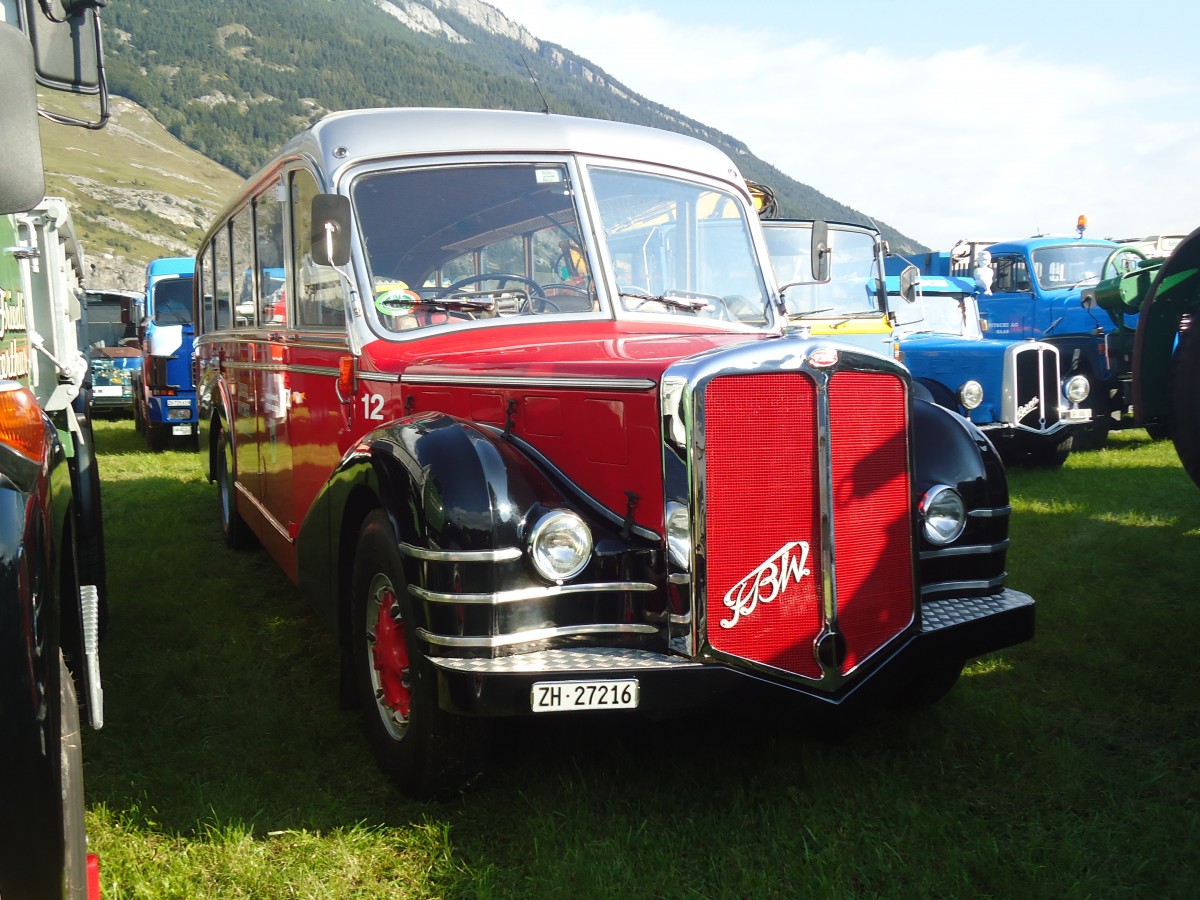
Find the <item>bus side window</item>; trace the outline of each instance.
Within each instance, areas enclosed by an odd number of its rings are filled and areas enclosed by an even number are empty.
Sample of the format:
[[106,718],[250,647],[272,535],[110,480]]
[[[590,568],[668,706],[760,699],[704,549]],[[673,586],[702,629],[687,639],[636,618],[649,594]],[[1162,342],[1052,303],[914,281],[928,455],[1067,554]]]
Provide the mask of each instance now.
[[297,170],[291,173],[291,222],[293,265],[295,284],[295,306],[298,324],[302,326],[335,327],[345,325],[345,310],[340,277],[333,268],[316,265],[312,260],[311,247],[311,204],[318,191],[314,178],[306,170]]
[[228,227],[220,230],[214,237],[214,268],[213,291],[216,316],[216,325],[218,329],[229,328],[232,324],[232,267]]
[[236,274],[235,283],[236,292],[234,302],[234,324],[238,327],[252,326],[256,324],[256,306],[254,284],[254,266],[253,247],[254,239],[251,207],[247,206],[233,216],[232,223],[233,258],[233,270]]
[[259,293],[258,300],[260,325],[285,326],[288,321],[283,262],[285,252],[282,226],[283,206],[273,184],[269,189],[258,196],[254,204]]

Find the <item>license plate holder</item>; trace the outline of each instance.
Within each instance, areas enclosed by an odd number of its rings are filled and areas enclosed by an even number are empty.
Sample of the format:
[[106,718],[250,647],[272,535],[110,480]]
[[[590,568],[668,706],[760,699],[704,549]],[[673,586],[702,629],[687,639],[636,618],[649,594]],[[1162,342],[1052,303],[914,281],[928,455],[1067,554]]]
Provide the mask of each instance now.
[[585,711],[616,709],[636,709],[640,701],[640,687],[637,678],[627,679],[611,679],[535,682],[531,689],[531,710],[535,713]]
[[172,435],[179,436],[189,436],[193,433],[191,425],[176,425],[172,427]]

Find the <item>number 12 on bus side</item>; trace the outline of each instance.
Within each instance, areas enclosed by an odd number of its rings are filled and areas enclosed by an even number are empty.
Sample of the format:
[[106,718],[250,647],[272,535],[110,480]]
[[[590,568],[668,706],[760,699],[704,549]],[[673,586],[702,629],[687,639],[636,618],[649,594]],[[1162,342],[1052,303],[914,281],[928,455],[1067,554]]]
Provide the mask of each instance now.
[[544,712],[613,709],[636,709],[639,702],[639,685],[636,679],[599,681],[559,681],[534,683],[531,692],[531,707],[533,712]]

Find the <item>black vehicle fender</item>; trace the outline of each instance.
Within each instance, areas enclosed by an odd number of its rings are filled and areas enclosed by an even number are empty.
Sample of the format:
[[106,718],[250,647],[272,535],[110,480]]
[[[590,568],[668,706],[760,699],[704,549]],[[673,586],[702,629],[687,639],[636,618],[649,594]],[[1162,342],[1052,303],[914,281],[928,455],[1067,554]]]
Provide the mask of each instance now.
[[912,405],[913,421],[914,492],[919,498],[931,487],[942,484],[954,487],[963,496],[968,508],[1002,508],[1008,505],[1007,475],[1003,462],[989,438],[966,418],[935,403],[914,399]]
[[[297,581],[301,592],[345,644],[355,544],[364,519],[375,509],[385,510],[400,542],[421,548],[481,551],[523,546],[525,524],[540,510],[563,506],[567,500],[533,462],[500,434],[444,414],[430,413],[395,421],[368,433],[350,450],[319,493],[302,523],[297,540]],[[494,591],[537,583],[535,575],[524,565],[472,567],[471,591]],[[421,584],[421,564],[409,558],[407,576],[411,584]]]

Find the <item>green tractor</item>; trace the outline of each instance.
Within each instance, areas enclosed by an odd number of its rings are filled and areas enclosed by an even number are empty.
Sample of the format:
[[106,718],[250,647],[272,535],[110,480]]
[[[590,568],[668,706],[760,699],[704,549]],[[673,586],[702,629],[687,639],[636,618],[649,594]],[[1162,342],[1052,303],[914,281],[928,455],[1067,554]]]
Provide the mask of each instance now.
[[[1183,239],[1166,258],[1144,258],[1136,267],[1099,282],[1093,290],[1084,292],[1083,304],[1100,306],[1118,321],[1126,314],[1139,313],[1133,340],[1133,399],[1135,422],[1146,427],[1152,437],[1171,437],[1187,474],[1200,486],[1200,228]],[[1144,254],[1132,248],[1123,248],[1116,252]]]

